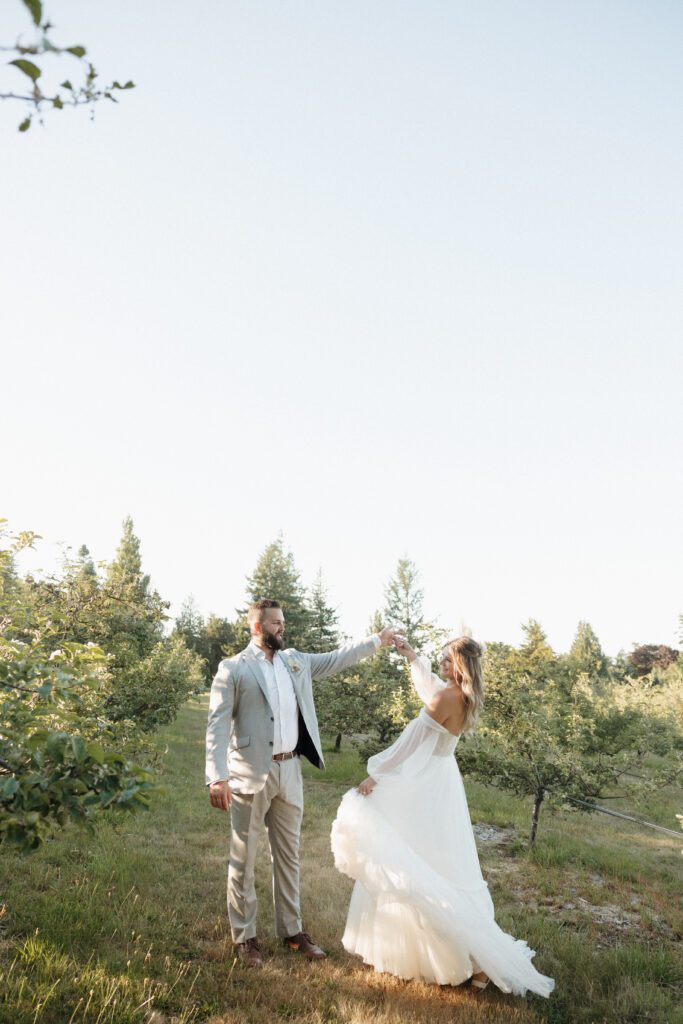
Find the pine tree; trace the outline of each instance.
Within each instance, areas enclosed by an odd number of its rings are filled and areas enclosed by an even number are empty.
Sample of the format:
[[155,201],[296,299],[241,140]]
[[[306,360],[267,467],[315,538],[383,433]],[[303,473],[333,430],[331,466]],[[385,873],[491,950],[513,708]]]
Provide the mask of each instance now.
[[414,563],[405,557],[398,560],[396,572],[385,589],[385,619],[388,624],[400,623],[403,632],[411,645],[417,650],[421,650],[425,643],[423,612],[423,592],[419,585],[419,573]]
[[[285,551],[282,535],[264,549],[251,576],[247,578],[247,598],[248,604],[264,598],[276,600],[280,603],[285,617],[285,645],[308,650],[310,631],[310,613],[307,606],[305,590],[303,586],[291,552]],[[249,609],[245,608],[238,612],[237,630],[242,633],[246,632],[247,643],[249,634],[246,628],[246,614]]]
[[83,579],[96,579],[97,573],[87,545],[81,545],[78,552],[77,569],[78,576]]
[[591,678],[602,677],[607,673],[609,662],[601,647],[599,639],[589,623],[581,620],[578,625],[576,635],[569,651],[569,664],[572,671],[575,675],[583,673]]
[[341,637],[338,627],[338,615],[335,609],[327,603],[328,598],[327,591],[324,585],[322,569],[319,570],[307,602],[310,622],[309,631],[308,650],[314,653],[326,652],[336,649],[340,644]]
[[149,576],[143,573],[140,546],[140,542],[135,533],[132,519],[128,516],[123,522],[123,534],[114,559],[107,567],[103,591],[107,604],[104,614],[103,647],[114,654],[116,665],[132,664],[139,658],[147,656],[162,637],[168,602],[163,601],[157,592],[151,589]]
[[531,672],[538,676],[550,673],[555,665],[556,661],[556,654],[548,643],[546,634],[537,620],[531,619],[522,626],[525,639],[519,650],[518,659],[522,671]]
[[106,578],[107,586],[111,588],[120,588],[130,598],[134,597],[143,601],[148,592],[150,580],[148,575],[143,575],[140,546],[140,541],[134,533],[133,519],[129,516],[123,521],[123,534],[114,559],[109,565]]
[[181,636],[189,649],[204,656],[204,621],[197,608],[194,598],[191,594],[183,603],[179,614],[175,621],[174,634]]

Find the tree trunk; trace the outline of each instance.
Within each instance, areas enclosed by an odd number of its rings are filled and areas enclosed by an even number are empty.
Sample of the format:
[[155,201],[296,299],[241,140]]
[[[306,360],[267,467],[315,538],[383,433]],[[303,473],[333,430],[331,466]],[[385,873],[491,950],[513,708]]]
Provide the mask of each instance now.
[[335,746],[335,752],[339,752],[341,748],[342,737],[342,733],[338,733],[336,737]]
[[541,805],[544,798],[544,789],[536,790],[534,806],[532,817],[532,823],[529,846],[533,846],[535,842]]

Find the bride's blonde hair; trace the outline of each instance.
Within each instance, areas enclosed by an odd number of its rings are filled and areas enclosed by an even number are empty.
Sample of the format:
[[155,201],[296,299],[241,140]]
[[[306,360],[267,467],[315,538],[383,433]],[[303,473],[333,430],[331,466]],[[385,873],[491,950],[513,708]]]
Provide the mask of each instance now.
[[450,641],[445,645],[450,655],[456,680],[464,697],[465,707],[465,714],[462,733],[468,733],[474,730],[484,702],[484,685],[482,667],[482,647],[469,636],[462,636]]

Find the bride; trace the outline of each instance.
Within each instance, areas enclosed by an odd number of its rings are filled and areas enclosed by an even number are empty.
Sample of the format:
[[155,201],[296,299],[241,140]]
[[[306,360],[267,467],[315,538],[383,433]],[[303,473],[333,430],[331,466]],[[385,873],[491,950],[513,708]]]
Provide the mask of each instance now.
[[442,985],[459,985],[470,977],[472,986],[481,990],[492,980],[503,992],[523,995],[528,990],[548,998],[555,985],[554,980],[537,972],[531,961],[536,952],[501,929],[495,922],[492,901],[481,871],[462,780],[454,754],[460,735],[473,730],[484,699],[480,646],[468,636],[447,643],[440,661],[441,680],[432,673],[428,658],[417,654],[402,637],[394,638],[396,649],[410,661],[412,682],[425,706],[391,747],[368,760],[368,779],[344,795],[332,828],[331,842],[337,870],[355,879],[343,940],[344,949],[360,956],[376,970],[405,979],[420,979]]

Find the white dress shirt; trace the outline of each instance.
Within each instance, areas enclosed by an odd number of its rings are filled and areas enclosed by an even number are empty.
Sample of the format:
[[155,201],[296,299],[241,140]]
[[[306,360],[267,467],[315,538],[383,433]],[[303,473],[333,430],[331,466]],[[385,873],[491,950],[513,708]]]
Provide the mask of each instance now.
[[259,646],[252,642],[249,648],[255,653],[267,684],[270,705],[273,713],[274,727],[273,754],[287,753],[295,750],[299,738],[298,719],[298,703],[290,674],[279,652],[274,652],[272,663]]

